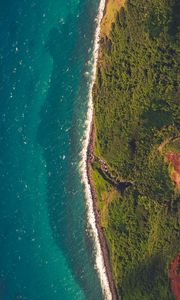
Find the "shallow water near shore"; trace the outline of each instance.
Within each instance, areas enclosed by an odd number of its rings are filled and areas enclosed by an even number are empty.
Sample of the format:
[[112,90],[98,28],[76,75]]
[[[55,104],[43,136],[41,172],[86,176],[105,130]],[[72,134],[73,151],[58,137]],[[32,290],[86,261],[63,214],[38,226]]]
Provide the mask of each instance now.
[[80,154],[86,116],[90,75],[92,68],[92,55],[94,34],[96,25],[94,21],[98,9],[99,1],[82,0],[22,1],[8,1],[0,3],[0,30],[1,34],[0,45],[0,75],[1,79],[0,94],[0,137],[1,141],[0,154],[0,245],[1,249],[0,264],[0,299],[5,300],[42,300],[97,300],[103,299],[99,278],[94,268],[95,260],[93,253],[93,244],[87,233],[86,205],[79,170]]

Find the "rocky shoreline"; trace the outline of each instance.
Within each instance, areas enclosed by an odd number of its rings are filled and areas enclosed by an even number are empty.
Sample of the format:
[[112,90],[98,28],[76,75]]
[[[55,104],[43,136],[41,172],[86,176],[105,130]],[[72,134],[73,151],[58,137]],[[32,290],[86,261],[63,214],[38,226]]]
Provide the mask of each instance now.
[[87,152],[87,159],[86,163],[87,165],[87,169],[88,181],[90,186],[93,203],[93,207],[95,216],[96,227],[98,232],[99,239],[105,266],[107,276],[112,296],[112,300],[118,300],[118,297],[115,285],[113,279],[112,270],[110,262],[109,252],[104,233],[103,229],[100,223],[100,213],[97,200],[95,188],[91,172],[91,165],[93,156],[94,140],[95,136],[93,122],[91,125],[91,130],[90,134],[88,147]]

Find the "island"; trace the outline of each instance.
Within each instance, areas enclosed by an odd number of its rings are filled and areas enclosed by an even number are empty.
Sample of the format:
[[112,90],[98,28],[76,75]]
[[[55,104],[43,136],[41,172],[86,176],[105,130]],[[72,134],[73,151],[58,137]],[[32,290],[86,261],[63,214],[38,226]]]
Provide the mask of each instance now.
[[180,300],[180,294],[179,282],[180,268],[180,102],[178,54],[180,41],[179,28],[179,14],[180,2],[176,0],[107,0],[103,18],[101,22],[101,34],[99,44],[99,54],[97,66],[96,78],[93,88],[93,121],[88,152],[88,172],[96,215],[97,226],[113,299],[130,300]]

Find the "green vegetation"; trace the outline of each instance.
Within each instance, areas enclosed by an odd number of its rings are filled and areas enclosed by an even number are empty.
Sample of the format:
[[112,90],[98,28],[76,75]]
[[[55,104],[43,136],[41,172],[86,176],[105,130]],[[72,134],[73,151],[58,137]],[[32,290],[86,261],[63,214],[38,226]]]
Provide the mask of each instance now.
[[101,49],[96,82],[94,89],[94,106],[95,114],[94,119],[96,132],[95,155],[104,160],[114,178],[133,183],[122,191],[112,185],[108,180],[106,173],[96,162],[92,165],[102,223],[109,248],[114,277],[120,300],[170,300],[174,298],[171,292],[168,276],[168,269],[171,261],[180,249],[180,203],[179,195],[168,173],[168,165],[159,146],[166,140],[170,140],[163,149],[170,147],[179,151],[179,141],[171,141],[179,135],[180,117],[180,102],[178,86],[178,68],[179,26],[178,21],[179,1],[175,0],[127,0],[125,6],[118,12],[110,34],[101,40]]

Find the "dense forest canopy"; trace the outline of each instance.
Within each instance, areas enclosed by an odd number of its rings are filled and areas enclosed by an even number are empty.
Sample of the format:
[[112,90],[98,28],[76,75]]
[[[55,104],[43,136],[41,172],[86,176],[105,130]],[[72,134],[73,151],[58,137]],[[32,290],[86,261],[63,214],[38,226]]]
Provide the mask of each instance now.
[[[179,61],[178,61],[180,37],[179,12],[180,1],[174,0],[127,0],[125,4],[118,12],[109,35],[102,37],[100,45],[100,54],[97,73],[97,77],[93,92],[94,96],[94,122],[96,135],[94,153],[96,158],[92,166],[92,170],[97,192],[98,201],[101,213],[101,221],[109,248],[114,277],[119,296],[124,300],[169,300],[174,299],[170,286],[168,275],[170,263],[180,249],[179,239],[180,205],[180,189],[173,181],[170,173],[173,167],[166,159],[166,152],[180,153],[179,131],[180,123],[180,94],[178,83]],[[101,167],[99,160],[103,160],[108,167],[108,172]],[[127,183],[122,190],[120,185]]]

